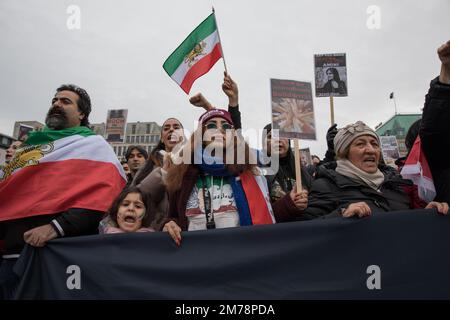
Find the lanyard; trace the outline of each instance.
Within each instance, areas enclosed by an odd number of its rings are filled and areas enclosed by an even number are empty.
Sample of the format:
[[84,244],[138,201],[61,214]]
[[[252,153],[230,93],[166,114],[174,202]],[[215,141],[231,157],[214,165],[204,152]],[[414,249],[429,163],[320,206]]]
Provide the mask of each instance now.
[[215,229],[215,225],[214,216],[212,210],[212,198],[208,188],[207,189],[206,179],[204,174],[201,174],[204,203],[205,212],[206,220],[206,228],[209,229]]
[[[201,174],[202,186],[203,195],[206,220],[206,225],[207,229],[215,229],[216,227],[214,219],[213,206],[214,178],[215,177],[211,176],[211,193],[210,193],[206,183],[206,178],[204,174]],[[219,202],[222,197],[223,185],[223,176],[221,179],[221,185],[220,189]]]

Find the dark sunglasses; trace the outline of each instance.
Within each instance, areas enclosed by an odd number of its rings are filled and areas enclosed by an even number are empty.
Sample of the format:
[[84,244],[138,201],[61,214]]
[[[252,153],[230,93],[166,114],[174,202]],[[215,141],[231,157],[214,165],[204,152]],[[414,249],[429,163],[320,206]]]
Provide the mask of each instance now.
[[[205,125],[206,129],[218,129],[217,123],[213,122],[211,122]],[[228,130],[233,128],[233,126],[231,124],[227,123],[223,123],[222,122],[221,127],[223,130]]]

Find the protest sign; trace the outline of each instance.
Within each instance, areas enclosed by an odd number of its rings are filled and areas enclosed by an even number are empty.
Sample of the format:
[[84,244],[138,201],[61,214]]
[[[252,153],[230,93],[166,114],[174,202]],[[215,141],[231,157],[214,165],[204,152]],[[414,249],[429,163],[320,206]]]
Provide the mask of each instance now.
[[108,110],[107,120],[106,125],[106,140],[109,142],[123,142],[124,138],[126,123],[127,116],[128,110],[126,109],[118,109],[114,110]]

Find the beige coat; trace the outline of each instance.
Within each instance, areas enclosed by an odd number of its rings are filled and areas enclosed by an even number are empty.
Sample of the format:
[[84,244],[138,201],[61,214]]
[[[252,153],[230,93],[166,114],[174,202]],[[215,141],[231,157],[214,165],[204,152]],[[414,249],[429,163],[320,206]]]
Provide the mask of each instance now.
[[168,215],[169,204],[167,191],[163,181],[166,173],[161,167],[157,167],[144,179],[142,181],[138,186],[144,193],[149,194],[151,198],[150,217],[151,225],[149,226],[156,231],[160,231],[163,227],[165,222]]

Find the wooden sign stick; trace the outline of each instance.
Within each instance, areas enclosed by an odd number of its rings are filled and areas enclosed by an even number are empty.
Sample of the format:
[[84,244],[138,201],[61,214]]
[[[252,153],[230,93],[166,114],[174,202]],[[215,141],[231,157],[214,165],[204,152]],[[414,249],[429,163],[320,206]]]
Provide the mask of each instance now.
[[302,190],[301,172],[300,161],[300,160],[299,139],[294,139],[294,148],[295,164],[296,182],[297,192],[301,192]]
[[334,103],[333,96],[330,96],[330,108],[331,122],[331,126],[334,125],[335,122],[334,117]]

